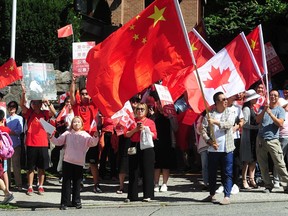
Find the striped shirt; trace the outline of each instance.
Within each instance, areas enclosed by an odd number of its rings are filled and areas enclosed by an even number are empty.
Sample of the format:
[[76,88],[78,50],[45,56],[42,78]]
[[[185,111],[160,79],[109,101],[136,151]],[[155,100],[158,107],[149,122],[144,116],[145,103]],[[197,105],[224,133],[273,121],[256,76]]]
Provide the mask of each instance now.
[[[235,120],[235,115],[231,110],[226,108],[222,114],[222,116],[220,118],[220,124],[219,129],[224,130],[225,134],[225,152],[227,153],[232,152],[235,148],[234,142],[233,127]],[[203,124],[203,129],[201,134],[206,142],[210,139],[211,139],[210,131],[207,118],[207,115],[206,115],[203,120],[202,126]],[[219,114],[214,108],[209,114],[210,114],[210,118],[215,119],[216,119],[216,115]],[[217,150],[212,150],[212,146],[210,146],[208,150],[211,149],[211,151],[218,152]]]

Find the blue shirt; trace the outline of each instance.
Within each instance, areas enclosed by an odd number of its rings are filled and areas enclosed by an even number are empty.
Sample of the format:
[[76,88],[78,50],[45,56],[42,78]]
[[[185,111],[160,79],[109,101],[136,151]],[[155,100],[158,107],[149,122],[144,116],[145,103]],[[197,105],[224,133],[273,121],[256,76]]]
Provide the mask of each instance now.
[[17,135],[10,135],[11,138],[13,142],[13,148],[14,148],[21,145],[20,135],[23,131],[23,117],[16,114],[17,115],[10,116],[6,119],[7,127]]
[[[278,139],[279,137],[279,126],[276,125],[273,121],[271,117],[265,112],[264,116],[262,120],[258,134],[260,136],[264,139],[267,140]],[[285,120],[285,111],[282,107],[278,106],[272,109],[271,108],[271,112],[279,119],[281,119]],[[260,112],[264,109],[262,108],[258,111]]]

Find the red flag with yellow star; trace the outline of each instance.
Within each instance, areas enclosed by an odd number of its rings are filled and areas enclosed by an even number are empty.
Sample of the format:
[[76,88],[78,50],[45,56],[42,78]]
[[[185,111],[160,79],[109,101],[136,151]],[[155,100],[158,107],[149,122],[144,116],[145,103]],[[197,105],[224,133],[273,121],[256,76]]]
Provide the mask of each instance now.
[[143,11],[111,35],[105,40],[90,50],[86,60],[89,64],[89,70],[87,80],[87,90],[89,94],[94,102],[105,116],[110,116],[122,108],[127,100],[153,83],[192,64],[192,60],[189,47],[189,41],[183,24],[178,0],[156,0]]
[[255,58],[261,73],[264,74],[268,73],[267,72],[267,64],[266,60],[264,44],[262,28],[261,24],[260,24],[250,33],[246,36],[247,40],[249,44],[253,54]]
[[[215,52],[209,45],[194,28],[193,28],[191,32],[188,33],[192,51],[195,59],[196,59],[196,64],[198,68],[205,64],[209,59],[215,55]],[[174,102],[175,101],[186,91],[184,84],[184,82],[187,76],[193,72],[194,68],[194,66],[192,65],[176,73],[172,74],[167,77],[163,79],[163,85],[167,86],[170,93]]]
[[3,88],[12,83],[22,78],[18,75],[20,75],[17,68],[16,63],[13,58],[10,58],[9,60],[0,67],[0,88]]

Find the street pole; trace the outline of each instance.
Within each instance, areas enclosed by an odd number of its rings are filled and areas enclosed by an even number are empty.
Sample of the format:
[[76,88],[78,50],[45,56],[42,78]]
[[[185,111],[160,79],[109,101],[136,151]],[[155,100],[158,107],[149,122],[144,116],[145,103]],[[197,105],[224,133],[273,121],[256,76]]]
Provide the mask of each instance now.
[[16,12],[17,4],[17,0],[13,0],[12,11],[12,17],[11,34],[11,48],[10,57],[14,59],[15,61],[15,49],[16,33]]

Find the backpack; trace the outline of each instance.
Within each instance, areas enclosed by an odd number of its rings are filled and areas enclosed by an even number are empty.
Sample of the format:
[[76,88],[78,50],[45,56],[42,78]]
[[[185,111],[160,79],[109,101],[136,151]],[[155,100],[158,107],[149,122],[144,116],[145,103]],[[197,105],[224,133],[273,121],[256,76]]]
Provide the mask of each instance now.
[[13,156],[14,152],[13,143],[10,136],[7,132],[4,132],[0,131],[0,146],[3,146],[0,149],[0,158],[7,159],[7,158],[11,158]]

